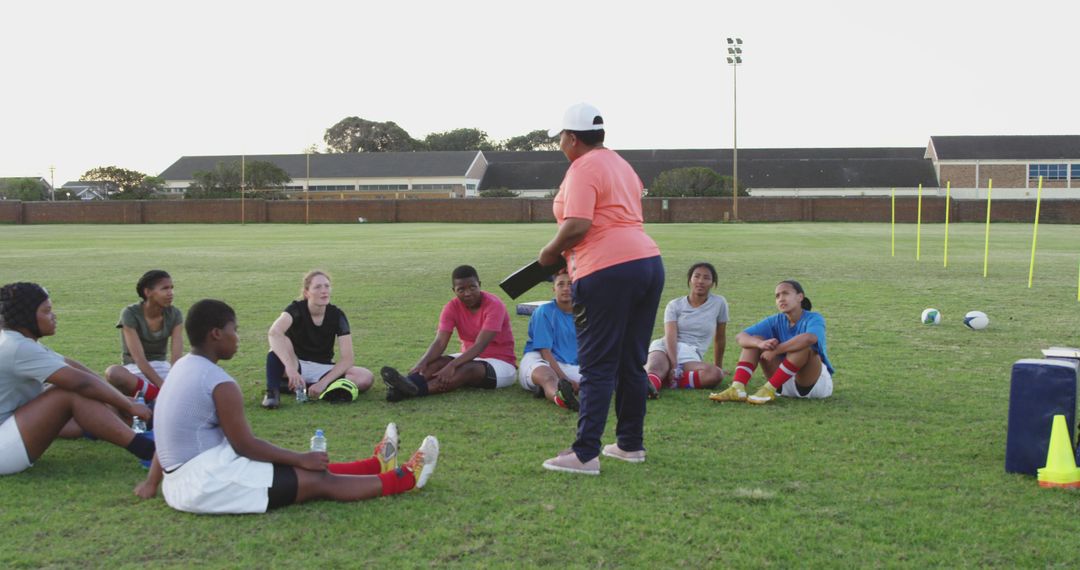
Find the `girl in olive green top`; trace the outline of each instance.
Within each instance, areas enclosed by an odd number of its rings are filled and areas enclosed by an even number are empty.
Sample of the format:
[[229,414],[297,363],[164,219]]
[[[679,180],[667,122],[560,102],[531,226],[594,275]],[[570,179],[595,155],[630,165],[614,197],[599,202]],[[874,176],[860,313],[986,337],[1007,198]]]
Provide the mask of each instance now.
[[128,306],[123,309],[116,327],[121,329],[121,341],[123,364],[110,366],[106,371],[106,379],[123,393],[133,396],[141,392],[147,402],[154,400],[171,366],[183,353],[182,327],[183,319],[182,312],[172,305],[174,293],[170,274],[161,270],[152,270],[145,273],[137,283],[136,289],[142,301]]

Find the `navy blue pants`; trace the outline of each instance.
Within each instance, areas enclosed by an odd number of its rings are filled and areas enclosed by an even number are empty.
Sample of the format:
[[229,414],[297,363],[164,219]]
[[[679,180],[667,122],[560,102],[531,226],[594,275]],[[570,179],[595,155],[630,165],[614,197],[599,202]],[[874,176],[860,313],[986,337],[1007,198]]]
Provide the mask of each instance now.
[[580,369],[582,377],[578,398],[580,402],[577,438],[572,447],[579,460],[586,462],[598,456],[613,391],[615,396],[616,436],[619,447],[626,451],[643,450],[643,434],[648,382],[644,367],[666,276],[660,256],[627,262],[603,269],[575,281],[572,287]]

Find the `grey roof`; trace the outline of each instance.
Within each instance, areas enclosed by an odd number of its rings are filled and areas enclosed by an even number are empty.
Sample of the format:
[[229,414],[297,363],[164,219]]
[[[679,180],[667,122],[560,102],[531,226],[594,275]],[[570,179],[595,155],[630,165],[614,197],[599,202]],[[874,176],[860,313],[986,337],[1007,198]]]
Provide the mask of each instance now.
[[[335,178],[464,176],[479,151],[445,151],[441,152],[399,152],[310,154],[310,173],[313,178]],[[192,180],[194,172],[214,170],[219,162],[240,162],[241,155],[225,156],[183,156],[159,175],[166,180]],[[286,171],[292,179],[302,179],[307,176],[305,154],[286,154],[282,155],[248,155],[244,157],[247,161],[260,161],[271,162]]]
[[[837,188],[938,186],[932,162],[923,158],[925,148],[890,148],[739,149],[739,178],[741,184],[751,188]],[[568,166],[566,158],[559,152],[484,152],[490,164],[479,189],[504,188],[515,190],[557,188]],[[728,176],[732,175],[732,149],[699,149],[695,150],[617,150],[632,166],[648,188],[663,171],[686,167],[706,167]]]
[[105,188],[107,189],[115,186],[115,183],[108,181],[68,181],[61,187],[65,189],[86,188]]
[[938,160],[1031,160],[1080,159],[1080,135],[1020,135],[1016,136],[932,136],[930,141],[936,153]]

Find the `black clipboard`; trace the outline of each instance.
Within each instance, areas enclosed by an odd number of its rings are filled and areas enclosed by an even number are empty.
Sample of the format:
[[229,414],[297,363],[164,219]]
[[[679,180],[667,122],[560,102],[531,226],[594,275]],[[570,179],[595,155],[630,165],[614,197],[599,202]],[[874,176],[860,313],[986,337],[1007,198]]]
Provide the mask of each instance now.
[[566,266],[565,260],[560,257],[557,264],[549,266],[540,265],[539,261],[534,261],[522,267],[501,281],[499,287],[512,299],[516,299],[539,283],[546,281],[553,275]]

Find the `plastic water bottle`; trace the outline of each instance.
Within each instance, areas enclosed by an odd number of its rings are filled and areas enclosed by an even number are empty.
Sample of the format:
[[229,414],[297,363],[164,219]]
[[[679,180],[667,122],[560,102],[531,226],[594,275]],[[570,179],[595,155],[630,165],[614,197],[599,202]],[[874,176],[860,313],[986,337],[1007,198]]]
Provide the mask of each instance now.
[[317,429],[314,436],[311,439],[310,450],[316,452],[327,452],[327,442],[323,430]]
[[670,388],[677,388],[683,377],[684,371],[681,365],[676,367],[672,377]]
[[[133,416],[132,424],[131,426],[133,431],[138,434],[146,432],[147,427],[145,421],[141,418],[137,416]],[[141,405],[146,405],[143,397],[140,392],[135,399],[135,403]]]
[[305,385],[295,391],[296,401],[298,403],[304,403],[308,402],[307,386]]

